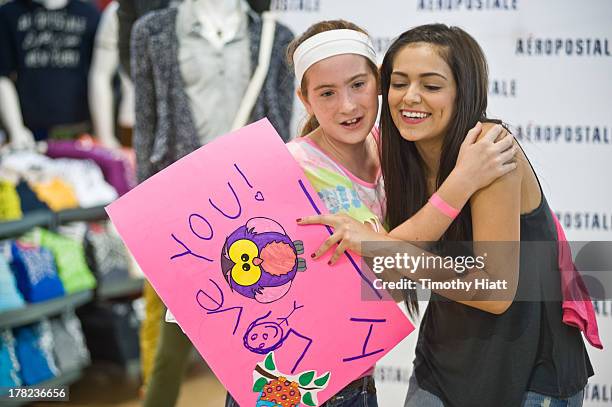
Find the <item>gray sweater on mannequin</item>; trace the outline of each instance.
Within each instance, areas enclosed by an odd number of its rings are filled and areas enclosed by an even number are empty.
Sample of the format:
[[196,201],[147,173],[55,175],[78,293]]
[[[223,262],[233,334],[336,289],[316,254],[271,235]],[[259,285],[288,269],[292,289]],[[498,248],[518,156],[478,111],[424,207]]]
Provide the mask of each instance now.
[[[136,153],[138,181],[142,181],[200,147],[199,141],[187,95],[184,89],[178,59],[178,42],[176,34],[177,8],[170,8],[151,13],[138,20],[132,31],[131,56],[132,76],[135,84],[136,114],[134,132],[134,148]],[[293,38],[292,32],[282,24],[277,22],[269,69],[265,81],[251,113],[250,122],[267,117],[285,141],[289,138],[294,92],[294,75],[292,70],[286,63],[284,58],[287,45]],[[261,17],[254,13],[248,13],[249,46],[252,72],[257,66],[262,25]]]

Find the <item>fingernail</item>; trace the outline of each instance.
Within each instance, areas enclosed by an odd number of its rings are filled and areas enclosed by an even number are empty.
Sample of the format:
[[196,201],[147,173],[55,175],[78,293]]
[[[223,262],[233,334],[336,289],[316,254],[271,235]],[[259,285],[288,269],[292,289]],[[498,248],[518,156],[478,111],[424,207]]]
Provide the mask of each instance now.
[[315,256],[315,253],[313,253],[309,256],[312,258],[316,257]]
[[302,218],[298,218],[297,217],[296,222],[301,222],[302,220]]

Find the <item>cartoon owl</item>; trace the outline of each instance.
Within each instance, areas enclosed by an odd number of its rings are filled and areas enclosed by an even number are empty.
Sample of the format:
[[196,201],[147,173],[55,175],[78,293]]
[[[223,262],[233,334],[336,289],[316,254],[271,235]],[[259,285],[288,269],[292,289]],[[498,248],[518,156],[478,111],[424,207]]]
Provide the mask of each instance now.
[[297,272],[306,270],[306,261],[298,256],[303,253],[303,244],[300,240],[293,242],[280,224],[270,218],[258,217],[249,219],[245,225],[238,228],[227,238],[223,247],[221,257],[221,266],[224,277],[231,289],[246,297],[254,299],[261,303],[269,303],[280,299],[288,292]]

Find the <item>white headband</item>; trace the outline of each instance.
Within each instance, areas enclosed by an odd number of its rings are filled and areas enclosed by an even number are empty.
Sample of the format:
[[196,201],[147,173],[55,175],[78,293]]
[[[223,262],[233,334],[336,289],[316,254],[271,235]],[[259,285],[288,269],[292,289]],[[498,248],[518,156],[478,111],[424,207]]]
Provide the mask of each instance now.
[[349,29],[336,29],[323,32],[310,37],[297,47],[294,53],[293,58],[295,73],[299,86],[301,85],[304,74],[309,67],[318,62],[329,57],[344,54],[357,54],[366,57],[376,65],[376,54],[372,43],[368,35],[361,32]]

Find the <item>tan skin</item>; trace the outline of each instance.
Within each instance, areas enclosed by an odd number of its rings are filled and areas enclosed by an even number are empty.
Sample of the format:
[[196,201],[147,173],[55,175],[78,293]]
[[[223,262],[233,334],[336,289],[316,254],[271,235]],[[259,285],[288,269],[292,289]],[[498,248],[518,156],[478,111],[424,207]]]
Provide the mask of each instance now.
[[[478,278],[501,279],[508,281],[508,290],[503,300],[488,301],[493,294],[481,291],[471,300],[466,300],[465,295],[452,291],[438,291],[438,293],[463,304],[495,314],[501,314],[511,305],[518,281],[520,226],[520,214],[528,213],[538,207],[542,198],[535,176],[522,152],[517,153],[517,170],[506,173],[472,195],[470,199],[475,255],[482,254],[484,242],[496,241],[516,242],[494,250],[489,247],[486,268],[480,271],[471,271],[468,276],[472,279]],[[454,106],[456,87],[450,68],[440,56],[435,46],[419,43],[405,47],[396,55],[388,99],[394,122],[403,137],[415,142],[427,168],[431,194],[437,173],[444,130],[448,125]],[[330,262],[335,263],[346,249],[367,256],[371,253],[361,253],[361,241],[409,242],[423,236],[414,229],[415,218],[426,210],[428,204],[414,216],[388,233],[378,233],[345,215],[328,215],[308,217],[301,220],[300,224],[326,224],[333,227],[335,237],[326,240],[316,253],[316,259],[338,244]],[[404,275],[412,279],[429,278],[435,281],[443,281],[456,277],[452,271],[432,269]],[[430,117],[422,123],[416,124],[407,123],[401,118],[403,110],[415,110],[429,113]],[[484,139],[486,131],[495,129],[499,126],[486,123],[477,139]],[[411,254],[418,255],[424,251],[412,245]]]
[[[365,57],[353,54],[342,54],[325,59],[311,66],[306,73],[307,94],[305,95],[298,89],[297,94],[309,114],[315,116],[321,125],[307,136],[318,145],[321,149],[357,177],[369,182],[375,182],[380,166],[376,142],[372,137],[368,137],[376,119],[378,108],[378,88],[375,77],[370,68]],[[357,118],[359,122],[354,125],[345,125],[346,122]]]
[[[298,88],[297,94],[308,112],[318,118],[320,127],[307,135],[322,150],[358,177],[368,182],[374,182],[380,167],[377,144],[370,134],[376,118],[379,91],[375,76],[364,57],[352,54],[343,54],[319,61],[308,69],[305,75],[306,93]],[[498,177],[514,169],[515,163],[503,164],[515,155],[511,138],[500,127],[483,132],[479,123],[468,134],[461,148],[457,166],[437,192],[454,207],[462,207],[473,193]],[[429,204],[407,222],[413,240],[432,241],[439,239],[452,221]],[[346,126],[346,122],[357,118],[361,121],[355,126]],[[477,136],[483,134],[481,142],[476,142]]]

